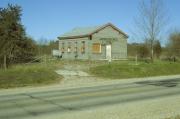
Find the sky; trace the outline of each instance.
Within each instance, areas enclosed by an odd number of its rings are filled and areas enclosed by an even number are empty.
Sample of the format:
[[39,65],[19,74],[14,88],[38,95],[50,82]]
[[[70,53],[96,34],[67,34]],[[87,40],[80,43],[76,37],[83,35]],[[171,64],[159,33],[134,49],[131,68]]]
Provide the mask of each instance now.
[[[138,42],[138,40],[132,39],[133,35],[132,33],[134,25],[134,19],[138,14],[138,7],[140,0],[0,0],[0,7],[6,7],[8,3],[20,5],[23,9],[22,14],[22,24],[25,26],[27,34],[36,40],[45,39],[52,40],[56,40],[58,36],[59,36],[75,27],[95,26],[105,24],[109,22],[113,23],[115,25],[123,31],[127,33],[129,36],[128,42]],[[180,28],[180,0],[164,0],[165,5],[168,10],[168,14],[170,17],[170,21],[168,25],[168,30]],[[168,32],[165,33],[168,34]]]

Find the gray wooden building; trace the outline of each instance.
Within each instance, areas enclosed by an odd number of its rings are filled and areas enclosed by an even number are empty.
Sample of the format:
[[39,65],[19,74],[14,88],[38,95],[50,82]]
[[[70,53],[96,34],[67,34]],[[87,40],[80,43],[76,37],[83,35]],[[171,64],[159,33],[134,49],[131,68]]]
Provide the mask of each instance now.
[[62,59],[80,59],[99,60],[113,60],[126,59],[127,57],[127,41],[128,35],[112,24],[110,23],[104,25],[93,27],[82,27],[75,28],[71,31],[64,34],[59,37],[58,36],[59,42],[59,48],[61,55]]

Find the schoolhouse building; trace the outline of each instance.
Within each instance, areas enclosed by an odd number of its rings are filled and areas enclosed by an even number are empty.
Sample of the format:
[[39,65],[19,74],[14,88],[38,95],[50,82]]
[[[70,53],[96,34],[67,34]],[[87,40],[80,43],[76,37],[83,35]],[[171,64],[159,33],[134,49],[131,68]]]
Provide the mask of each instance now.
[[127,57],[127,43],[128,35],[118,28],[112,24],[110,23],[106,23],[108,24],[92,27],[81,27],[75,28],[72,30],[58,37],[59,41],[59,49],[61,56],[62,59],[75,59],[94,60],[115,60],[126,59]]

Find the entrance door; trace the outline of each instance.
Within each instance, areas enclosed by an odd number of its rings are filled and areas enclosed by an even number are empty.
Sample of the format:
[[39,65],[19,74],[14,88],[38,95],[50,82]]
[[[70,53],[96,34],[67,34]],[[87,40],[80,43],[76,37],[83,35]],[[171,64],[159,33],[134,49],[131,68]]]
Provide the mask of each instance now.
[[111,45],[109,44],[107,45],[106,46],[106,58],[110,63],[111,59]]

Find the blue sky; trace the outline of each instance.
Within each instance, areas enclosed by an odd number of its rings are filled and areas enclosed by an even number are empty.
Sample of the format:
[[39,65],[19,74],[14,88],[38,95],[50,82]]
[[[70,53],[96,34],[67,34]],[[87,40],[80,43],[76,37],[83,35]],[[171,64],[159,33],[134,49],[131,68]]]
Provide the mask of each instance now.
[[[56,39],[60,35],[70,30],[75,27],[80,26],[94,26],[104,24],[108,22],[112,23],[121,29],[125,32],[130,36],[129,42],[133,42],[132,36],[132,32],[134,25],[133,21],[135,16],[137,16],[138,12],[138,8],[139,0],[0,0],[0,7],[5,7],[8,3],[17,4],[23,7],[23,11],[22,22],[26,29],[27,34],[37,40],[44,38],[49,39]],[[180,7],[180,0],[164,0],[166,6],[168,10],[170,18],[169,27],[168,29],[180,28],[180,13],[179,15]]]

